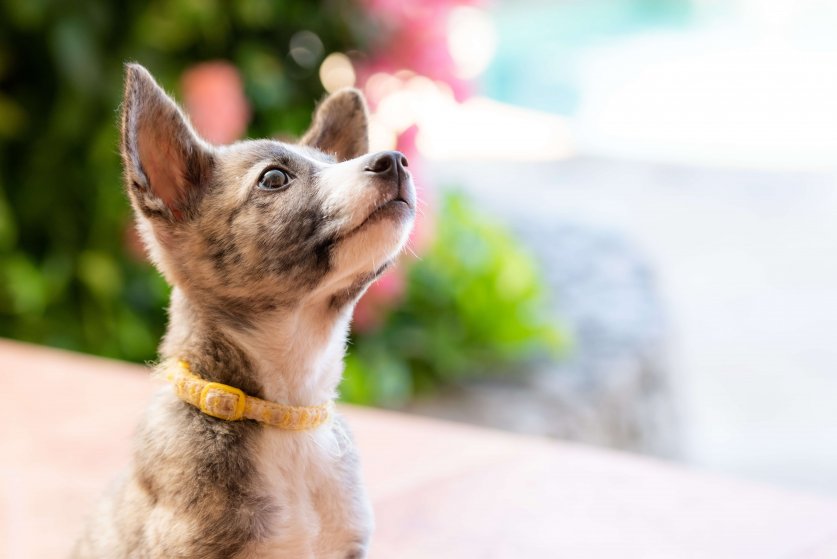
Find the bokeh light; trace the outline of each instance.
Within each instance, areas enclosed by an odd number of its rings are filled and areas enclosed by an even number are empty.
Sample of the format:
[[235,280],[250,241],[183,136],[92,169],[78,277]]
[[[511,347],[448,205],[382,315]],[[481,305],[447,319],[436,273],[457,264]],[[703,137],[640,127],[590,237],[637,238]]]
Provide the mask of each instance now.
[[344,87],[350,87],[355,85],[356,75],[350,58],[346,55],[340,52],[336,52],[328,55],[323,61],[319,70],[319,76],[325,90],[330,93]]
[[490,15],[487,11],[473,6],[456,6],[451,12],[448,18],[447,27],[448,48],[455,64],[457,76],[464,79],[470,79],[476,77],[485,70],[494,55],[497,45],[497,37],[495,28]]

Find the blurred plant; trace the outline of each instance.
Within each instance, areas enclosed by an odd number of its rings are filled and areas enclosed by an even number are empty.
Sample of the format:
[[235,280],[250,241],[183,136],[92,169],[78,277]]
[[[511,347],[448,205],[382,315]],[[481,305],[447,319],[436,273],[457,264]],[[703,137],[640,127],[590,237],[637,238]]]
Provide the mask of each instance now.
[[360,317],[350,341],[342,392],[344,400],[362,403],[395,406],[404,403],[412,396],[442,384],[467,378],[518,371],[537,357],[555,357],[565,345],[565,337],[545,311],[545,287],[531,258],[505,229],[473,209],[468,199],[457,193],[446,193],[441,200],[435,238],[421,257],[401,264],[409,266],[405,284],[388,287],[404,293],[398,305],[374,305],[367,310],[380,314],[375,317]]
[[[0,4],[0,335],[136,361],[152,359],[164,328],[168,286],[144,259],[121,187],[116,110],[121,98],[122,62],[134,59],[148,66],[165,87],[175,88],[199,131],[210,141],[226,144],[246,133],[254,137],[299,133],[308,123],[314,102],[322,96],[322,84],[356,79],[355,68],[374,108],[384,99],[372,82],[408,90],[431,83],[450,88],[460,98],[468,95],[468,83],[457,76],[442,30],[452,8],[471,0],[389,2],[385,0],[358,0],[367,13],[348,0],[324,0],[317,6],[303,0],[187,0],[110,2],[87,0],[71,2],[14,0]],[[561,346],[562,338],[541,313],[542,288],[532,263],[503,230],[470,209],[463,197],[451,194],[442,201],[436,231],[426,188],[422,195],[424,205],[411,246],[422,258],[395,268],[376,283],[358,307],[343,396],[351,401],[394,405],[435,384],[474,375],[513,370],[528,359]],[[391,140],[412,159],[410,166],[419,187],[426,186],[416,157],[414,121],[390,128]],[[370,53],[362,54],[367,37],[374,43]],[[333,72],[319,62],[332,59]]]
[[168,288],[156,272],[141,259],[122,188],[118,154],[117,110],[121,95],[123,61],[136,60],[148,66],[165,87],[177,90],[203,133],[216,142],[233,141],[246,130],[255,137],[302,132],[323,89],[316,71],[324,53],[362,48],[370,27],[364,15],[350,0],[325,0],[317,4],[304,0],[108,1],[11,0],[0,3],[0,335],[132,360],[152,359],[164,325]]

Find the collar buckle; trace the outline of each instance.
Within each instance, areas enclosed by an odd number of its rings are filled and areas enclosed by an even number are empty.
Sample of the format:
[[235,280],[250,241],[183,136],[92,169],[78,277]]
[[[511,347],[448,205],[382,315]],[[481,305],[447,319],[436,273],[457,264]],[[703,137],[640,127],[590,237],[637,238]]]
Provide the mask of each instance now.
[[[234,387],[220,383],[212,382],[208,382],[200,392],[199,407],[202,412],[213,417],[224,420],[235,421],[243,419],[247,397],[243,391]],[[228,396],[235,396],[234,401]]]

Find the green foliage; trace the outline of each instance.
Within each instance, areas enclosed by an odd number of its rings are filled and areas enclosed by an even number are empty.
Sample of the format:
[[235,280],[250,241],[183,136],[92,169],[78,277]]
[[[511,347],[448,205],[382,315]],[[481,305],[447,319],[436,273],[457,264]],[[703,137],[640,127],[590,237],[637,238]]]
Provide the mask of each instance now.
[[438,212],[436,236],[430,248],[410,265],[404,301],[392,310],[376,331],[353,335],[347,358],[345,379],[341,388],[345,399],[353,402],[398,405],[412,395],[446,382],[472,377],[511,372],[537,356],[556,356],[565,345],[565,338],[545,312],[545,289],[534,262],[505,229],[473,209],[467,198],[460,194],[446,193]]
[[152,359],[164,326],[168,287],[148,265],[129,255],[129,207],[122,190],[118,153],[117,110],[121,95],[123,62],[134,59],[146,65],[169,91],[176,91],[181,72],[192,64],[209,59],[228,59],[240,69],[253,112],[249,133],[253,137],[300,132],[308,122],[315,101],[323,95],[315,64],[303,68],[289,56],[289,39],[300,30],[314,31],[323,43],[323,53],[359,48],[365,22],[347,0],[327,0],[317,4],[307,0],[173,0],[108,2],[103,0],[6,0],[0,3],[0,335],[132,360]]

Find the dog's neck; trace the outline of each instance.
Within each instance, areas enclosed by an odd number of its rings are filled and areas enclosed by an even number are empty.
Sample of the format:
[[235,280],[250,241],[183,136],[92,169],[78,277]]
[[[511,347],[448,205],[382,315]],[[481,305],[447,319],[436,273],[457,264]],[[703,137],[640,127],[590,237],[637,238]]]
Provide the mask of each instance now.
[[351,312],[351,305],[337,313],[324,310],[325,305],[304,304],[256,317],[248,329],[240,329],[207,316],[178,289],[174,289],[169,314],[169,325],[161,350],[163,359],[186,359],[193,363],[196,372],[208,380],[233,385],[252,395],[276,402],[299,406],[317,405],[335,398],[342,373],[346,338]]

